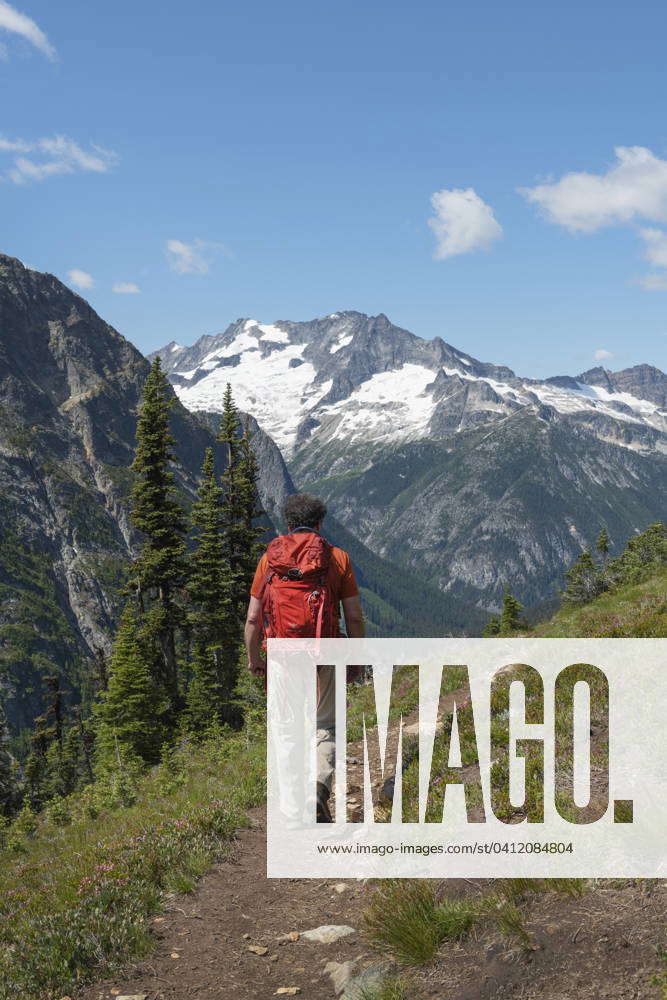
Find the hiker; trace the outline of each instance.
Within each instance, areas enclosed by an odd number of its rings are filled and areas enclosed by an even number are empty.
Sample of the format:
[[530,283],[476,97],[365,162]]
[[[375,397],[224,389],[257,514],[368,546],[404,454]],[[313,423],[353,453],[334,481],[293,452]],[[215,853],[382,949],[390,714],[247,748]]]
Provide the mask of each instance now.
[[[335,637],[340,635],[339,624],[341,603],[348,638],[363,638],[365,634],[363,615],[355,576],[348,553],[330,544],[320,533],[327,508],[319,498],[306,493],[288,496],[283,513],[289,532],[272,540],[259,561],[252,586],[245,627],[245,638],[250,672],[258,676],[266,676],[266,662],[262,652],[263,638]],[[335,689],[332,669],[318,669],[317,734],[317,822],[333,822],[328,804],[335,766]],[[353,668],[348,670],[348,680],[356,679]]]

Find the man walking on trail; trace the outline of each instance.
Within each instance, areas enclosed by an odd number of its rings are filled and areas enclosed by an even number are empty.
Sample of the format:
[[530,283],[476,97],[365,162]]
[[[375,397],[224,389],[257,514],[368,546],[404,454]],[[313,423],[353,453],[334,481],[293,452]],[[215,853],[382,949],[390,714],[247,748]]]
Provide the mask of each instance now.
[[[272,540],[258,564],[252,586],[245,627],[245,636],[249,668],[254,675],[265,676],[267,668],[262,649],[264,638],[315,637],[335,637],[340,635],[339,626],[341,603],[348,638],[363,638],[365,634],[363,616],[356,579],[348,553],[326,541],[320,533],[327,508],[320,499],[307,493],[290,495],[285,505],[283,514],[289,532]],[[317,737],[317,822],[333,822],[328,804],[335,765],[335,692],[332,670],[318,670]]]

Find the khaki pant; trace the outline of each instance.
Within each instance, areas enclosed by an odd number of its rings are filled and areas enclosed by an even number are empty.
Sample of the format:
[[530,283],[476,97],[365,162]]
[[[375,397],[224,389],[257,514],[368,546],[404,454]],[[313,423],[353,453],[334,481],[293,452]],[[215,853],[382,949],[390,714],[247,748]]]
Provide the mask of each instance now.
[[335,766],[335,693],[334,672],[333,668],[318,668],[318,678],[319,696],[317,710],[316,752],[317,764],[317,781],[323,783],[331,791]]

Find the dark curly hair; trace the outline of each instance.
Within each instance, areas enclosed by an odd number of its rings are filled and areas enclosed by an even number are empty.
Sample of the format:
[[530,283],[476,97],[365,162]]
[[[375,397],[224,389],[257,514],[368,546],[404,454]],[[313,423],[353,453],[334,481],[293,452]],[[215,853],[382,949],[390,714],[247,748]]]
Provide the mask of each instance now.
[[311,494],[305,493],[297,493],[289,496],[283,508],[283,515],[289,531],[302,526],[316,529],[327,513],[327,508],[321,499]]

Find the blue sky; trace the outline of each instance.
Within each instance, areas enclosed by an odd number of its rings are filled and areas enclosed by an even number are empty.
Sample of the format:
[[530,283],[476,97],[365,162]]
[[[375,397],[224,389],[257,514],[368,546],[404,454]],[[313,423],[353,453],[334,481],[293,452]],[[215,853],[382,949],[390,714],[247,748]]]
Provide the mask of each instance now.
[[173,339],[187,344],[243,315],[263,320],[306,319],[345,309],[379,313],[425,337],[438,335],[482,360],[506,363],[524,375],[574,374],[598,363],[615,369],[646,361],[667,370],[667,80],[664,55],[667,9],[663,4],[498,4],[286,3],[224,4],[207,0],[91,4],[89,0],[0,0],[0,70],[3,98],[0,119],[0,250],[75,284],[101,315],[146,352]]

